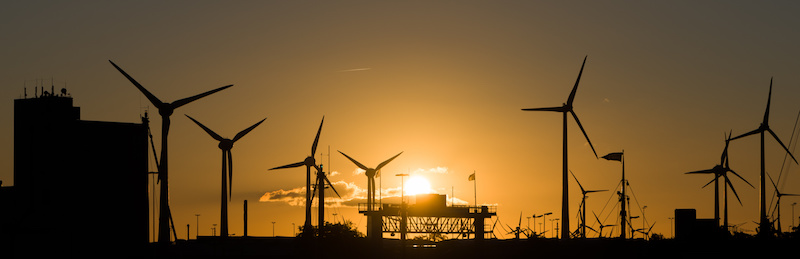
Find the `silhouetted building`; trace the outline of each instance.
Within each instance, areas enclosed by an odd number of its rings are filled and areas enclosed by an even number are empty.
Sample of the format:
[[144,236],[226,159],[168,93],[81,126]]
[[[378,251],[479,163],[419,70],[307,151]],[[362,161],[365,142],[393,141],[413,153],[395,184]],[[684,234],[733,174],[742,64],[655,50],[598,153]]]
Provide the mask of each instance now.
[[[0,201],[5,209],[0,217],[0,235],[4,241],[0,248],[7,254],[29,257],[37,255],[95,255],[108,251],[130,255],[131,252],[143,251],[149,240],[147,173],[148,169],[147,130],[143,124],[89,121],[80,120],[80,109],[73,106],[73,99],[63,93],[59,96],[50,94],[35,98],[17,99],[14,103],[14,186],[1,188]],[[104,254],[115,258],[121,254]]]
[[723,233],[721,232],[716,220],[712,219],[698,219],[696,216],[696,209],[675,209],[675,238],[682,240],[703,240],[713,238],[720,238]]

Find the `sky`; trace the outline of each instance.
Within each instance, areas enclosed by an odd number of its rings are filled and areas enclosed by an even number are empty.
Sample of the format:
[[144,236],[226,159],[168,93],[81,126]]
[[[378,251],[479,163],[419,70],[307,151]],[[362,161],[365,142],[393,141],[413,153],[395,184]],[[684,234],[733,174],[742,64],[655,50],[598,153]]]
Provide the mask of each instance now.
[[[500,225],[513,225],[531,215],[554,212],[547,220],[561,216],[562,120],[559,113],[520,111],[524,108],[559,106],[566,101],[585,57],[586,63],[574,103],[575,111],[599,156],[624,150],[634,216],[644,216],[655,232],[671,237],[671,219],[676,208],[695,208],[699,218],[713,218],[713,187],[700,188],[713,177],[683,173],[714,167],[723,149],[725,131],[737,135],[756,129],[763,118],[771,77],[773,81],[770,126],[794,153],[800,93],[800,41],[798,3],[791,1],[376,1],[27,1],[6,3],[0,11],[0,98],[0,179],[5,187],[13,185],[13,99],[22,98],[25,87],[31,97],[36,86],[67,88],[84,120],[138,122],[146,109],[157,115],[146,98],[107,61],[112,60],[163,101],[173,101],[229,84],[235,86],[177,109],[170,130],[170,202],[179,238],[186,238],[185,224],[191,224],[191,234],[210,235],[214,224],[219,224],[220,161],[217,143],[183,114],[191,116],[224,137],[230,137],[262,119],[267,120],[236,143],[232,151],[235,162],[229,232],[242,235],[242,202],[248,199],[250,236],[272,236],[289,236],[304,220],[303,202],[288,197],[305,187],[305,168],[274,170],[268,169],[301,161],[308,155],[321,119],[325,118],[316,157],[331,173],[330,179],[343,198],[331,202],[327,217],[351,221],[363,231],[367,221],[353,206],[365,198],[366,176],[338,150],[371,167],[403,151],[383,171],[378,181],[386,198],[397,194],[403,172],[428,179],[432,190],[462,204],[476,203],[496,206]],[[759,139],[755,136],[733,141],[730,148],[731,167],[757,188],[751,188],[738,179],[733,180],[743,205],[731,200],[729,221],[752,234],[758,219]],[[568,120],[569,167],[586,189],[615,189],[620,180],[621,163],[596,158],[573,119]],[[774,140],[766,138],[766,167],[783,193],[800,193],[798,165],[785,162],[785,153]],[[613,191],[590,194],[586,207],[612,225],[615,212]],[[576,227],[580,190],[570,178],[571,229]],[[785,196],[781,215],[785,231],[791,223],[793,197]],[[160,141],[160,119],[151,120],[157,147]],[[498,238],[511,238],[507,231],[497,230]],[[772,197],[774,188],[767,182],[767,194]],[[474,172],[477,182],[466,180]]]

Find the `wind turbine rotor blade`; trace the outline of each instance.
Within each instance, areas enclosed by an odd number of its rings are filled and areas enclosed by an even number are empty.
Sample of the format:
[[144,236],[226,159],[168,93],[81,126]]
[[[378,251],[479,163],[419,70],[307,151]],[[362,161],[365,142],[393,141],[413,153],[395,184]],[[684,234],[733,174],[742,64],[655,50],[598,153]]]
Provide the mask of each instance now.
[[236,134],[234,138],[231,140],[234,142],[240,139],[251,131],[258,126],[264,121],[267,119],[265,118],[260,121],[244,130]]
[[773,79],[771,76],[770,82],[768,98],[768,100],[765,112],[763,121],[763,125],[768,125],[769,116],[771,99],[772,85]]
[[160,109],[164,107],[164,103],[161,101],[155,96],[147,90],[140,84],[128,74],[113,62],[114,61],[109,60],[110,63],[120,72],[132,83],[133,83],[136,88],[140,90],[156,108]]
[[736,137],[730,139],[731,141],[734,140],[748,136],[755,134],[760,133],[763,131],[761,128],[759,128],[743,134]]
[[746,183],[753,188],[755,188],[754,186],[741,176],[737,173],[734,171],[730,169],[727,170],[732,173]]
[[702,188],[704,188],[712,183],[716,182],[718,180],[719,176],[718,174],[716,177],[709,182],[701,187]]
[[708,170],[703,170],[688,172],[684,174],[711,174],[715,173],[715,169],[706,169]]
[[771,177],[769,173],[766,173],[766,174],[768,177],[774,188],[777,190],[778,188],[776,184]]
[[577,178],[571,170],[569,170],[571,174],[576,181],[576,182],[579,186],[579,187],[583,193],[587,193],[586,192],[580,183]]
[[220,87],[200,94],[182,99],[175,101],[170,104],[174,110],[184,105],[204,97],[217,92],[228,88],[234,85],[225,85],[227,86]]
[[524,111],[545,111],[560,112],[564,112],[566,108],[562,107],[545,107],[543,108],[531,108],[521,109]]
[[312,145],[311,152],[311,156],[313,157],[316,151],[321,131],[324,121],[324,115],[320,124],[319,128],[314,141]]
[[305,165],[305,164],[304,160],[303,162],[299,162],[287,165],[277,167],[269,169],[269,170],[273,170],[287,168],[292,168],[301,166]]
[[188,115],[185,114],[186,118],[187,117],[195,123],[211,136],[213,138],[218,141],[222,141],[225,139],[219,135],[201,123]]
[[581,67],[580,71],[574,86],[571,92],[567,101],[567,105],[570,106],[571,106],[574,100],[576,93],[585,65],[586,60],[588,57],[588,55],[586,55]]
[[774,132],[769,128],[766,129],[783,148],[795,162],[795,163],[799,163],[798,162],[793,155],[789,150],[782,142]]
[[570,110],[570,112],[578,125],[581,131],[585,137],[591,148],[597,159],[598,157],[598,156],[587,134],[583,127],[574,111]]
[[396,155],[379,164],[375,169],[375,170],[379,170],[393,160],[401,154],[404,152],[401,152]]
[[324,180],[329,184],[331,188],[334,192],[339,198],[343,198],[339,195],[338,191],[336,191],[335,187],[333,185],[327,177],[324,177]]
[[349,156],[342,152],[337,150],[340,153],[347,158],[361,169],[366,171],[370,169]]
[[734,194],[734,195],[737,199],[737,200],[740,204],[740,206],[743,206],[743,204],[736,191],[734,187],[731,183],[727,178],[727,176],[725,176],[726,179],[725,184],[727,184],[731,189]]
[[602,223],[599,219],[599,218],[596,214],[596,212],[595,214],[592,210],[592,212],[598,223],[602,225]]

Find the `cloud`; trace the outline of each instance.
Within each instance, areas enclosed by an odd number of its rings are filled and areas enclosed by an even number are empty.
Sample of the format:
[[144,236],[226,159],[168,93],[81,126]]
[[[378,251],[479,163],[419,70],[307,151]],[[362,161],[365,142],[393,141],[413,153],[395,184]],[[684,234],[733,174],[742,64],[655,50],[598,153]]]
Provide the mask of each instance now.
[[360,175],[365,173],[366,171],[360,168],[356,168],[352,173],[352,175]]
[[411,173],[430,173],[445,174],[449,173],[448,168],[446,167],[437,167],[433,168],[426,169],[420,168],[416,169]]
[[[326,196],[325,207],[356,207],[360,204],[366,203],[367,190],[362,188],[352,182],[340,181],[332,182],[334,187],[342,197],[337,196],[330,190],[326,192]],[[306,187],[298,187],[293,189],[285,190],[281,189],[265,193],[259,200],[259,202],[276,202],[288,204],[292,206],[305,206]],[[380,197],[383,203],[391,203],[395,204],[400,203],[401,191],[401,187],[383,188],[377,196],[376,194],[376,199]],[[457,197],[454,198],[447,194],[447,204],[452,203],[456,205],[469,205],[472,203]],[[317,206],[316,199],[312,204],[313,208]],[[424,170],[426,173],[430,170]]]
[[[350,183],[342,181],[338,181],[336,182],[332,182],[333,186],[341,197],[337,196],[333,191],[326,191],[326,199],[325,203],[326,207],[335,206],[357,206],[358,203],[365,203],[367,191],[359,187],[354,183]],[[286,190],[282,189],[268,192],[263,195],[259,200],[259,202],[281,202],[286,203],[292,206],[305,206],[306,187],[299,187],[294,189]],[[319,206],[314,204],[312,202],[312,206]]]
[[605,103],[610,103],[611,102],[610,99],[606,98],[604,98],[603,101]]

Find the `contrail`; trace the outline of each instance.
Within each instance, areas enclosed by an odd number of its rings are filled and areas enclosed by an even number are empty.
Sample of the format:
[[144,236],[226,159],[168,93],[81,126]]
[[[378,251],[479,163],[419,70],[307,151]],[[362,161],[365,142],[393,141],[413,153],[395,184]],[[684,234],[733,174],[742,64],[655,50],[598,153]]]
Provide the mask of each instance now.
[[362,71],[369,70],[372,68],[357,68],[353,69],[349,69],[337,71],[340,72],[351,72]]

